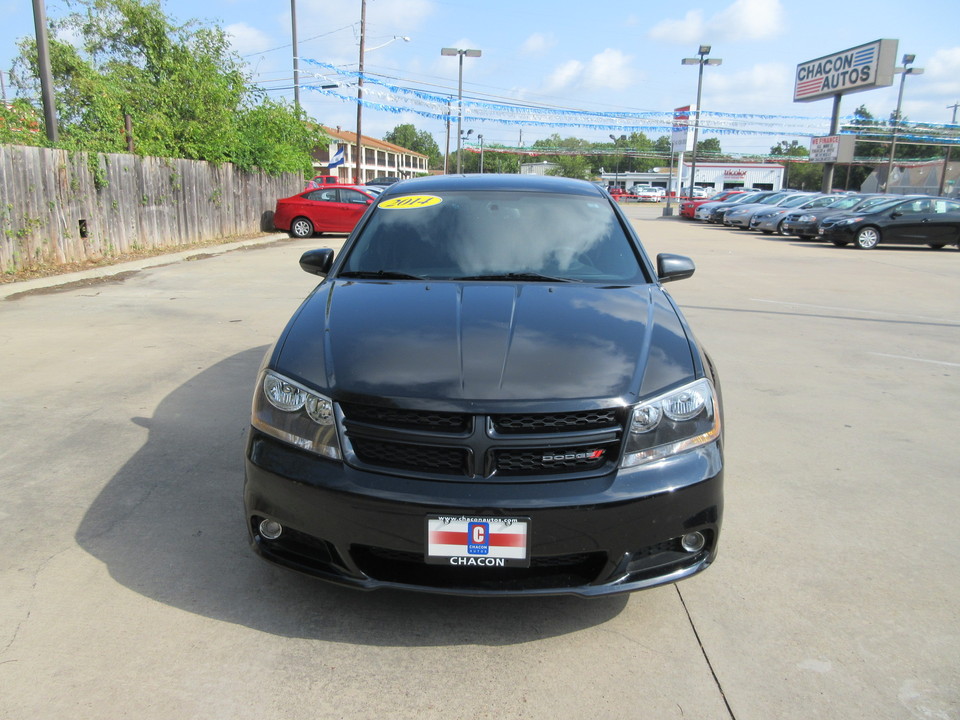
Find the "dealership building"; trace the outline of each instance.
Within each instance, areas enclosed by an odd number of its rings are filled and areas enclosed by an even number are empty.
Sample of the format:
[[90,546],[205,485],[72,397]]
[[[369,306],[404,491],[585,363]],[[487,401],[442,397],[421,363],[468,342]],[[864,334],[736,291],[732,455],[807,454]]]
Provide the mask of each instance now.
[[[785,165],[770,163],[730,163],[698,162],[696,166],[697,175],[695,185],[713,192],[727,189],[782,190],[785,173]],[[618,187],[628,192],[635,184],[648,185],[665,188],[670,193],[676,192],[678,184],[687,187],[690,179],[691,163],[684,162],[682,168],[682,183],[677,183],[676,168],[671,178],[670,168],[656,168],[650,172],[601,172],[601,180],[611,188]]]

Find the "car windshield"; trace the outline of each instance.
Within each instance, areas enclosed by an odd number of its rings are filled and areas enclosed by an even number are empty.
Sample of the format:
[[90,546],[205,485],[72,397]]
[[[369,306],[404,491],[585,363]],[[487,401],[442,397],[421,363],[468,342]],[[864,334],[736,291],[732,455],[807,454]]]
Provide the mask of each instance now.
[[857,210],[865,211],[867,210],[871,210],[877,206],[883,204],[890,203],[900,198],[880,197],[872,197],[874,198],[861,199],[859,203],[855,206]]
[[837,199],[828,205],[829,209],[849,209],[855,207],[864,200],[860,197],[856,196],[845,196]]
[[535,192],[463,191],[391,198],[381,201],[361,231],[339,271],[339,277],[408,277],[438,280],[557,280],[612,283],[649,282],[634,246],[611,205],[599,197]]
[[780,201],[789,196],[785,194],[779,193],[775,193],[775,194],[764,197],[756,201],[758,204],[777,205]]
[[809,195],[798,195],[794,196],[790,196],[778,203],[779,207],[795,207],[805,205],[811,201]]
[[761,197],[761,193],[747,193],[740,196],[731,199],[724,202],[728,202],[731,204],[737,204],[753,202],[755,198]]

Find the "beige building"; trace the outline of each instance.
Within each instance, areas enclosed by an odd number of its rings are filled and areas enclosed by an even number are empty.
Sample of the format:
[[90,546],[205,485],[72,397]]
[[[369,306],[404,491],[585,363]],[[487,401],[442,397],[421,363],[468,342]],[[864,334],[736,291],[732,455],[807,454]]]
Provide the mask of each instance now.
[[[363,155],[358,174],[356,159],[356,133],[323,126],[323,129],[330,139],[329,147],[318,147],[313,154],[314,175],[326,174],[337,175],[342,183],[364,183],[375,178],[387,176],[403,179],[428,174],[428,157],[424,155],[385,141],[365,136],[361,136],[361,147]],[[342,150],[344,162],[328,171],[329,165]]]

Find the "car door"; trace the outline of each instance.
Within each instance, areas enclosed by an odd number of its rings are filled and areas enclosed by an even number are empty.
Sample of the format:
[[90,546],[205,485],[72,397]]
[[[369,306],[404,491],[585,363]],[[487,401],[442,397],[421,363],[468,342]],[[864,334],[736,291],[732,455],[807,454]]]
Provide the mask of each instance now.
[[929,200],[924,198],[919,198],[903,202],[887,210],[883,215],[883,221],[881,225],[882,243],[902,243],[913,244],[926,241],[917,239],[923,236],[923,220],[927,218],[932,207]]
[[332,226],[336,224],[338,194],[336,188],[322,187],[300,196],[302,200],[302,209],[299,213],[309,218],[313,224],[315,232],[338,231]]
[[369,205],[372,204],[372,199],[362,192],[347,188],[339,188],[339,210],[342,223],[342,228],[341,232],[351,232]]
[[960,202],[943,199],[934,199],[930,201],[931,208],[922,222],[923,238],[917,241],[938,247],[957,243],[960,238]]

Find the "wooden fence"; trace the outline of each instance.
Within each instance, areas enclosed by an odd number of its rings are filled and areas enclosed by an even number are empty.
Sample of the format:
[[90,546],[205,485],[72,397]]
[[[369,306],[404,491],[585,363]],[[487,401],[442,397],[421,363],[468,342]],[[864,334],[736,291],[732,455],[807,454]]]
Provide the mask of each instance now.
[[290,196],[305,186],[303,175],[295,173],[273,176],[258,172],[243,172],[229,164],[216,165],[201,161],[167,159],[121,154],[95,154],[0,144],[0,272],[10,273],[41,264],[60,264],[99,259],[148,248],[172,247],[189,243],[254,234],[272,230],[272,214],[277,198]]

